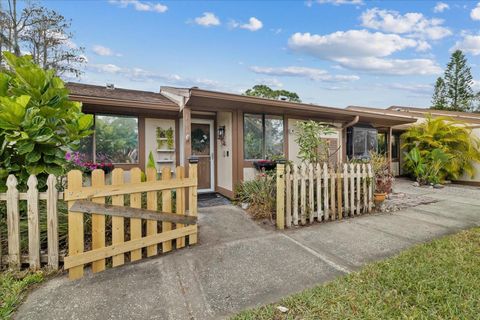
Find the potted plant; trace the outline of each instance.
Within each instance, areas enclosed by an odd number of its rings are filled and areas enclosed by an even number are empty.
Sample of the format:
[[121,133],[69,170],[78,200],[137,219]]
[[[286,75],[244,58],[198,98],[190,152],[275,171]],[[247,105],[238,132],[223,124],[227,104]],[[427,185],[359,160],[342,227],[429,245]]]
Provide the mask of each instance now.
[[389,193],[391,193],[393,181],[393,177],[388,171],[383,174],[375,177],[375,187],[374,198],[375,202],[380,203],[384,201],[385,201],[386,197]]
[[394,178],[390,171],[389,164],[387,159],[385,155],[374,152],[370,152],[370,162],[373,170],[375,187],[374,192],[374,198],[375,202],[380,203],[384,201],[386,197],[392,190],[392,186]]
[[174,140],[173,135],[174,133],[172,128],[171,127],[165,131],[165,136],[167,140],[167,146],[169,150],[173,150],[174,148]]

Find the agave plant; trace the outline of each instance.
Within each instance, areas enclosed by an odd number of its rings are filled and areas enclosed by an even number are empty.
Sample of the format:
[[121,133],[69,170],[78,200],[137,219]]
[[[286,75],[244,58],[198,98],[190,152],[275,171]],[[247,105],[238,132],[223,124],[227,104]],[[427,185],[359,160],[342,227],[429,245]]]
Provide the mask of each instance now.
[[[438,171],[437,176],[439,181],[447,179],[457,179],[464,173],[473,177],[475,174],[474,162],[480,162],[480,140],[471,134],[471,130],[464,122],[458,121],[448,117],[435,117],[427,116],[425,122],[413,126],[406,132],[402,136],[403,143],[402,148],[406,150],[406,169],[417,177],[421,174],[421,169],[414,166],[416,162],[420,161],[431,170]],[[411,155],[410,152],[416,148]]]

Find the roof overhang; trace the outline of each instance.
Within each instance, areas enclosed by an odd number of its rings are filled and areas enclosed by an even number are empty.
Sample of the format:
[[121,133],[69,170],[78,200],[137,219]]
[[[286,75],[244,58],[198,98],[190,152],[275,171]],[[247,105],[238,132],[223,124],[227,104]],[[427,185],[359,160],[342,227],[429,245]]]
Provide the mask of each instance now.
[[135,100],[131,100],[117,99],[98,97],[81,95],[71,94],[70,99],[75,101],[79,101],[85,104],[101,106],[124,107],[129,108],[133,108],[153,110],[176,111],[176,112],[180,111],[178,106],[168,105],[161,104]]
[[189,97],[185,105],[194,110],[220,111],[225,110],[241,110],[245,112],[261,113],[284,114],[294,117],[303,118],[322,119],[331,121],[340,122],[345,124],[351,122],[356,116],[360,116],[359,123],[369,123],[377,127],[389,127],[416,122],[416,118],[409,116],[395,116],[384,114],[377,114],[365,112],[309,104],[267,99],[242,95],[191,88]]

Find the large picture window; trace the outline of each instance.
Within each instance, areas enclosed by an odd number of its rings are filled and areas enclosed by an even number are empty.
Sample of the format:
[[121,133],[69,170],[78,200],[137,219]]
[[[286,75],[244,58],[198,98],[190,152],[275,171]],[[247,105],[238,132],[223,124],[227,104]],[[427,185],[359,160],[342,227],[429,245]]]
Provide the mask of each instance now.
[[137,164],[139,161],[138,117],[125,116],[95,115],[95,120],[94,135],[82,141],[80,152],[85,155],[86,160],[97,162],[109,162],[117,164]]
[[244,114],[244,159],[248,160],[265,159],[270,159],[276,156],[280,156],[284,154],[284,129],[283,118],[282,116],[258,114]]

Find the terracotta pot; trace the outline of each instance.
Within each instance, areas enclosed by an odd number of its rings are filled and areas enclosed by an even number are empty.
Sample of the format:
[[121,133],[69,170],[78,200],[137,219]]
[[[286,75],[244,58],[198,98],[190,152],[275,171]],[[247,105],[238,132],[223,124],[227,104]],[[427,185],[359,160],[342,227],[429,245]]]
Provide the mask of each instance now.
[[388,193],[379,193],[375,192],[374,195],[374,201],[377,202],[381,203],[381,202],[385,201],[387,194]]

